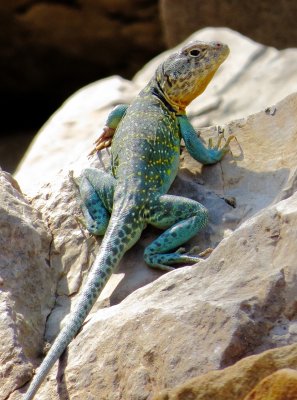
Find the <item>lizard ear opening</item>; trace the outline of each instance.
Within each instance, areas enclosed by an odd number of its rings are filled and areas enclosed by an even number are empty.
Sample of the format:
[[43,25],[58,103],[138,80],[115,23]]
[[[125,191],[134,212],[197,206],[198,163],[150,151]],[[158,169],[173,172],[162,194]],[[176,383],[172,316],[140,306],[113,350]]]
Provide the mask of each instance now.
[[[173,86],[174,78],[171,73],[170,75],[170,69],[166,69],[165,65],[163,63],[162,66],[162,76],[164,77],[169,88],[170,88]],[[162,86],[164,89],[164,84]]]

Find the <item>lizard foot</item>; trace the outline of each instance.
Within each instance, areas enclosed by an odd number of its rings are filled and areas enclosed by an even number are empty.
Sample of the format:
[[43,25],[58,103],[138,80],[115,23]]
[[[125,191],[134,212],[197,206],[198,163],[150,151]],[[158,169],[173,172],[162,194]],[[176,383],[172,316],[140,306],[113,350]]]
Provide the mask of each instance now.
[[236,140],[237,141],[236,137],[234,135],[230,135],[227,139],[225,144],[220,148],[222,140],[225,139],[224,135],[224,131],[222,131],[219,133],[219,137],[216,145],[213,144],[213,140],[211,137],[209,140],[208,149],[213,150],[220,151],[222,155],[228,154],[227,153],[231,150],[229,145],[232,140]]
[[184,253],[184,249],[182,248],[174,252],[175,253],[163,254],[164,253],[159,254],[149,255],[145,256],[145,260],[151,268],[159,269],[165,271],[171,271],[176,268],[171,265],[178,264],[188,264],[188,265],[192,264],[197,263],[203,259],[199,256],[188,253]]
[[194,246],[188,251],[188,255],[200,256],[198,257],[201,258],[205,258],[209,256],[213,251],[215,249],[211,248],[206,248],[205,250],[201,251],[199,246]]
[[214,250],[213,248],[208,248],[203,251],[199,253],[199,256],[203,258],[205,258],[209,256]]
[[89,158],[94,154],[97,152],[101,151],[101,150],[110,146],[112,141],[112,138],[115,132],[115,129],[107,126],[106,125],[103,129],[103,131],[101,134],[94,143],[95,146],[88,155]]
[[175,254],[182,254],[186,253],[186,248],[182,247],[178,248],[175,252]]

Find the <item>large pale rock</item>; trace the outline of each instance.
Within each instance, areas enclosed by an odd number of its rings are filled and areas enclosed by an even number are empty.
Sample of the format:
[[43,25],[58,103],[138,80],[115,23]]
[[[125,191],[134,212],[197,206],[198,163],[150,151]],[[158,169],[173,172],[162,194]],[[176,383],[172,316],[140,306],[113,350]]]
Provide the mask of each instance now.
[[[227,28],[220,28],[216,29],[206,28],[196,33],[187,40],[220,40],[226,42],[230,46],[231,54],[226,62],[222,65],[214,79],[204,93],[190,105],[189,112],[196,127],[224,123],[233,119],[240,118],[259,111],[280,100],[297,89],[297,72],[295,66],[297,62],[297,49],[289,49],[280,51],[254,42]],[[117,77],[109,78],[92,84],[82,89],[71,97],[54,115],[41,130],[19,167],[16,176],[23,190],[27,193],[35,193],[41,182],[45,183],[52,179],[62,168],[69,168],[69,161],[77,163],[82,154],[84,158],[92,147],[92,143],[102,128],[109,112],[115,104],[131,102],[141,88],[146,84],[153,74],[156,67],[169,54],[166,52],[154,59],[136,75],[132,82],[122,80]]]
[[[67,356],[60,365],[58,384],[56,380],[56,367],[40,391],[39,399],[82,398],[87,393],[90,399],[103,398],[107,400],[124,399],[147,399],[152,393],[164,388],[170,388],[190,378],[211,370],[228,366],[240,359],[261,349],[279,345],[285,337],[287,343],[296,343],[296,298],[291,294],[296,293],[296,273],[297,193],[287,199],[267,208],[248,220],[229,237],[221,243],[206,261],[168,273],[149,285],[136,291],[116,306],[98,311],[84,326],[77,338],[70,344]],[[282,367],[292,367],[285,358]],[[294,360],[296,364],[296,345]],[[261,374],[256,375],[257,380]]]
[[191,379],[172,390],[165,390],[158,394],[153,396],[152,400],[185,400],[189,399],[194,400],[293,400],[297,398],[296,386],[297,366],[297,346],[295,344],[290,346],[268,351],[259,355],[248,357],[232,366],[221,371],[213,371],[199,377]]
[[[296,154],[297,138],[296,134],[297,118],[297,93],[295,93],[265,110],[245,118],[240,119],[221,126],[225,133],[225,137],[231,134],[236,136],[237,141],[231,142],[232,155],[228,155],[222,162],[210,167],[202,167],[185,152],[183,153],[182,172],[186,172],[193,180],[196,175],[203,184],[204,190],[217,193],[216,206],[211,207],[217,212],[221,199],[233,199],[235,208],[221,216],[222,222],[218,224],[225,229],[229,226],[233,229],[248,217],[271,204],[275,203],[292,195],[296,189]],[[200,129],[201,137],[205,138],[209,137],[217,138],[217,129],[213,127],[205,129]],[[217,214],[213,220],[218,221],[219,217]],[[217,227],[216,231],[221,228]]]
[[0,329],[1,333],[0,340],[0,400],[6,399],[11,392],[24,384],[32,374],[32,369],[27,360],[34,359],[40,354],[43,343],[43,335],[46,319],[54,304],[55,296],[55,272],[49,263],[51,236],[49,232],[42,221],[40,213],[33,209],[21,193],[15,181],[7,174],[0,171],[0,290]]

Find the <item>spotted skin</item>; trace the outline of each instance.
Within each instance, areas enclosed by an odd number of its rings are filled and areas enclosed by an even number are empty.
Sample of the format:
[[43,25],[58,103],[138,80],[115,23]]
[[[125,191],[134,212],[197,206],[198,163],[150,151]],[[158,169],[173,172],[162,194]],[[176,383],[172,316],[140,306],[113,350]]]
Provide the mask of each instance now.
[[104,171],[88,168],[90,169],[85,169],[83,174],[79,180],[74,180],[79,189],[81,206],[85,221],[85,225],[92,235],[104,235],[106,231],[112,210],[115,183],[115,179]]
[[194,263],[199,258],[174,250],[191,238],[207,224],[207,211],[202,205],[195,201],[182,197],[166,194],[177,174],[179,163],[181,137],[183,138],[190,153],[195,159],[205,164],[210,164],[220,161],[228,150],[228,146],[206,148],[197,136],[185,114],[185,107],[204,90],[218,68],[228,55],[228,47],[218,42],[193,42],[172,55],[159,66],[151,80],[130,106],[120,105],[108,116],[107,129],[113,129],[111,145],[111,174],[90,168],[83,171],[79,180],[79,190],[86,227],[93,234],[104,235],[100,251],[95,260],[86,283],[66,324],[57,337],[38,370],[23,400],[31,400],[50,369],[57,360],[80,329],[83,322],[124,253],[136,243],[148,223],[165,231],[145,249],[144,256],[145,260],[150,267],[170,270],[175,263]]

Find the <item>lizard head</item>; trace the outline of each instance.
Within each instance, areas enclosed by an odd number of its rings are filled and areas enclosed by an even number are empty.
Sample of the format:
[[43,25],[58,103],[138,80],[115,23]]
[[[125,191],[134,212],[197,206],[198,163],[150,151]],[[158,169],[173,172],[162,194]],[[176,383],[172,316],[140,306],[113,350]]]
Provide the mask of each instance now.
[[155,78],[160,89],[168,102],[179,112],[184,112],[186,106],[204,91],[208,84],[219,67],[227,57],[229,53],[228,46],[220,42],[208,42],[194,41],[186,45],[179,51],[170,56],[157,68]]

